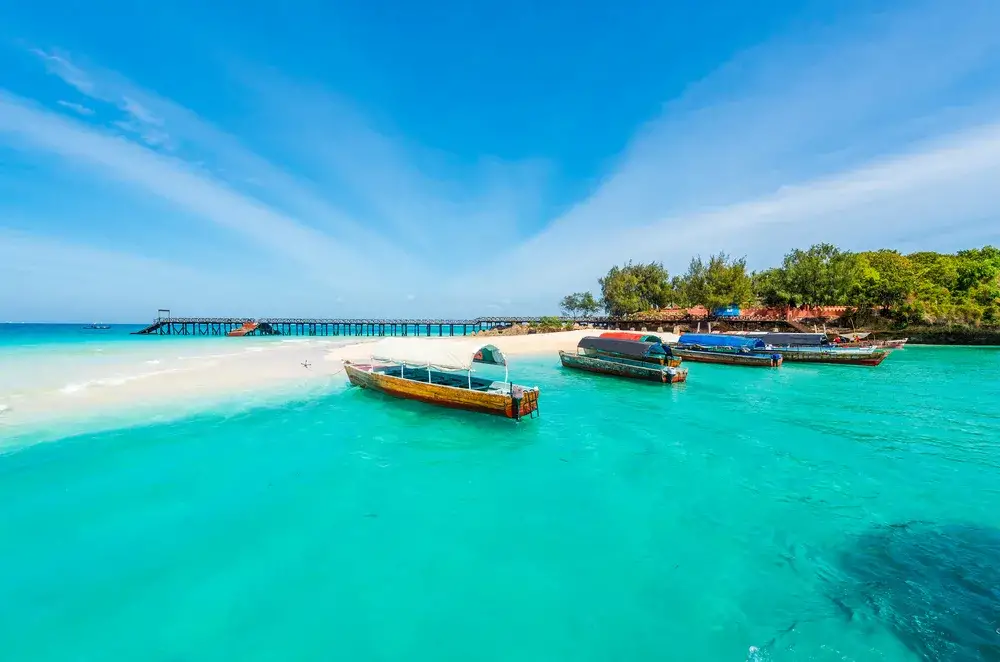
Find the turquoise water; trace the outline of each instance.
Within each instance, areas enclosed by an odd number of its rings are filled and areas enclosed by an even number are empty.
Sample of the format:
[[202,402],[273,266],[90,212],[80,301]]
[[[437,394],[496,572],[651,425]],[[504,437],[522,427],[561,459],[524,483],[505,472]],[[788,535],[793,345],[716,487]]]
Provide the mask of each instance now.
[[687,385],[663,387],[564,371],[552,357],[515,361],[511,374],[520,382],[542,386],[541,419],[518,423],[402,402],[339,385],[326,395],[267,408],[209,413],[175,422],[67,438],[0,455],[0,659],[13,661],[386,660],[575,660],[1000,660],[1000,613],[976,608],[1000,603],[987,563],[1000,557],[993,533],[1000,527],[1000,350],[914,347],[895,353],[879,368],[786,365],[777,371],[693,364]]

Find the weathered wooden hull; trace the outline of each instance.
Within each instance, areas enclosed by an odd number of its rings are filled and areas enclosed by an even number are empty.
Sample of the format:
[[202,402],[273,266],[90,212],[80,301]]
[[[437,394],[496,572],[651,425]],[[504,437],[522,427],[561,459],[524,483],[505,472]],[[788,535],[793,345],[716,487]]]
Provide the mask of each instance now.
[[903,339],[897,339],[878,341],[864,342],[864,341],[844,343],[839,343],[835,346],[842,348],[868,348],[891,349],[902,349],[908,341],[908,337]]
[[853,350],[847,349],[813,350],[790,348],[776,348],[760,351],[770,353],[780,353],[785,361],[801,363],[817,363],[847,365],[878,366],[888,356],[889,350],[885,349],[867,350],[863,349]]
[[729,365],[735,365],[757,367],[777,367],[781,365],[782,361],[780,357],[774,359],[771,355],[701,350],[686,349],[674,346],[672,350],[674,354],[688,361]]
[[[666,358],[652,357],[645,357],[631,360],[649,364],[655,366],[679,367],[683,360],[677,356],[671,356]],[[602,357],[623,358],[631,358],[608,352],[594,352],[585,354],[582,356],[588,356],[592,358],[601,359]]]
[[651,363],[645,364],[637,361],[633,364],[612,361],[595,356],[587,356],[569,353],[560,351],[560,359],[564,367],[596,373],[655,382],[671,384],[687,381],[687,369],[673,369],[669,371],[663,366]]
[[345,371],[350,382],[355,386],[374,390],[395,397],[423,402],[434,405],[512,418],[528,417],[538,409],[538,389],[525,389],[517,410],[513,398],[508,394],[482,392],[429,383],[419,382],[378,372],[370,372],[367,365],[355,365],[348,362],[345,366]]

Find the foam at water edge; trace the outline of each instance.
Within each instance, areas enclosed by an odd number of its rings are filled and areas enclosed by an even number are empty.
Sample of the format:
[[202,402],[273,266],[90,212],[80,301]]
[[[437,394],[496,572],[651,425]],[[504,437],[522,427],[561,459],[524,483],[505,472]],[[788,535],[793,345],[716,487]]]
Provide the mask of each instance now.
[[134,375],[118,376],[95,379],[77,383],[71,383],[66,385],[59,389],[60,392],[68,394],[76,393],[87,389],[93,386],[120,386],[132,381],[178,372],[182,371],[177,368],[172,368]]

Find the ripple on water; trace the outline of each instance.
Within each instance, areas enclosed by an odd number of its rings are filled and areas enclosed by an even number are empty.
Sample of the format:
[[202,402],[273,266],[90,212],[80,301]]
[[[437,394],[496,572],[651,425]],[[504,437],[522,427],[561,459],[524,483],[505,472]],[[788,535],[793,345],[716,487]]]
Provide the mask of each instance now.
[[0,636],[9,659],[56,660],[101,655],[105,659],[312,659],[333,654],[342,659],[476,660],[883,660],[887,662],[996,660],[990,609],[999,603],[995,540],[1000,502],[997,483],[1000,425],[992,410],[1000,399],[998,354],[979,350],[907,348],[875,369],[787,365],[774,372],[693,364],[689,383],[679,387],[638,384],[561,370],[554,357],[514,361],[512,377],[542,386],[541,419],[516,423],[396,401],[354,389],[104,433],[71,437],[0,458]]

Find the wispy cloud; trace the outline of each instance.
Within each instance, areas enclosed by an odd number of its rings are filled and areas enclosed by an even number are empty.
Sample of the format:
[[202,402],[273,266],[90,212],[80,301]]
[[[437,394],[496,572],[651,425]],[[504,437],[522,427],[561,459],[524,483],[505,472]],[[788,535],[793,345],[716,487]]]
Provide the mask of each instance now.
[[795,41],[771,43],[744,54],[664,107],[663,116],[639,132],[617,167],[596,192],[531,239],[505,255],[500,263],[517,272],[532,272],[541,284],[537,295],[540,300],[571,289],[596,285],[595,278],[613,263],[631,259],[660,259],[676,270],[684,267],[689,255],[723,250],[749,254],[753,266],[767,265],[793,246],[823,239],[858,249],[899,244],[950,229],[981,238],[996,233],[990,212],[1000,205],[1000,193],[993,183],[1000,172],[1000,94],[968,83],[986,72],[1000,72],[1000,46],[993,37],[1000,28],[1000,11],[993,4],[972,2],[962,8],[929,3],[835,27],[820,36],[798,34]]
[[[0,134],[12,135],[16,144],[49,152],[68,160],[90,166],[95,174],[157,196],[184,210],[219,226],[298,267],[315,281],[342,290],[346,285],[333,265],[360,270],[365,262],[364,252],[350,250],[341,242],[233,189],[190,164],[45,110],[28,101],[0,91]],[[394,264],[388,264],[385,273],[389,276],[395,273]],[[351,289],[366,290],[366,283],[362,282]]]
[[[752,266],[765,266],[791,247],[825,239],[857,250],[888,244],[904,248],[956,248],[953,242],[977,243],[998,235],[995,210],[1000,208],[1000,89],[988,83],[1000,79],[1000,9],[986,0],[971,0],[960,7],[935,2],[910,3],[895,11],[850,16],[839,24],[807,29],[749,50],[664,105],[660,116],[641,129],[593,193],[537,231],[554,166],[543,160],[504,162],[485,155],[476,163],[460,163],[374,123],[333,92],[266,71],[237,76],[250,93],[253,120],[269,130],[238,138],[189,108],[60,51],[34,51],[48,69],[98,108],[95,117],[76,121],[18,96],[0,94],[0,132],[22,147],[88,166],[87,173],[159,197],[306,274],[339,304],[353,305],[351,290],[368,291],[392,308],[375,312],[401,315],[406,308],[474,314],[478,305],[509,311],[548,312],[563,293],[596,285],[595,278],[614,263],[630,259],[659,259],[676,272],[693,253],[747,253]],[[365,274],[345,285],[344,273]],[[103,129],[94,124],[110,112]]]
[[451,156],[411,143],[385,127],[375,128],[370,120],[337,95],[313,85],[299,83],[270,72],[255,71],[237,74],[254,94],[254,106],[262,123],[273,128],[269,133],[281,140],[280,148],[319,183],[343,190],[366,220],[420,251],[448,252],[455,264],[469,264],[470,246],[486,228],[510,241],[517,241],[544,220],[542,216],[553,167],[543,159],[528,159],[511,162],[483,154],[475,163],[456,163]]
[[[243,145],[237,137],[220,129],[188,108],[140,87],[116,72],[90,64],[81,67],[66,53],[47,54],[41,51],[33,51],[46,62],[48,71],[93,99],[114,105],[127,115],[114,125],[130,136],[138,136],[150,146],[164,148],[210,170],[217,176],[224,177],[231,186],[265,198],[322,231],[334,231],[346,242],[362,244],[365,248],[391,252],[393,247],[368,226],[317,192],[317,186],[300,175],[293,176]],[[281,127],[269,126],[269,132],[279,131]],[[385,190],[377,193],[386,198]]]
[[63,100],[59,100],[57,103],[61,106],[83,116],[92,116],[95,112],[94,110],[80,104]]

